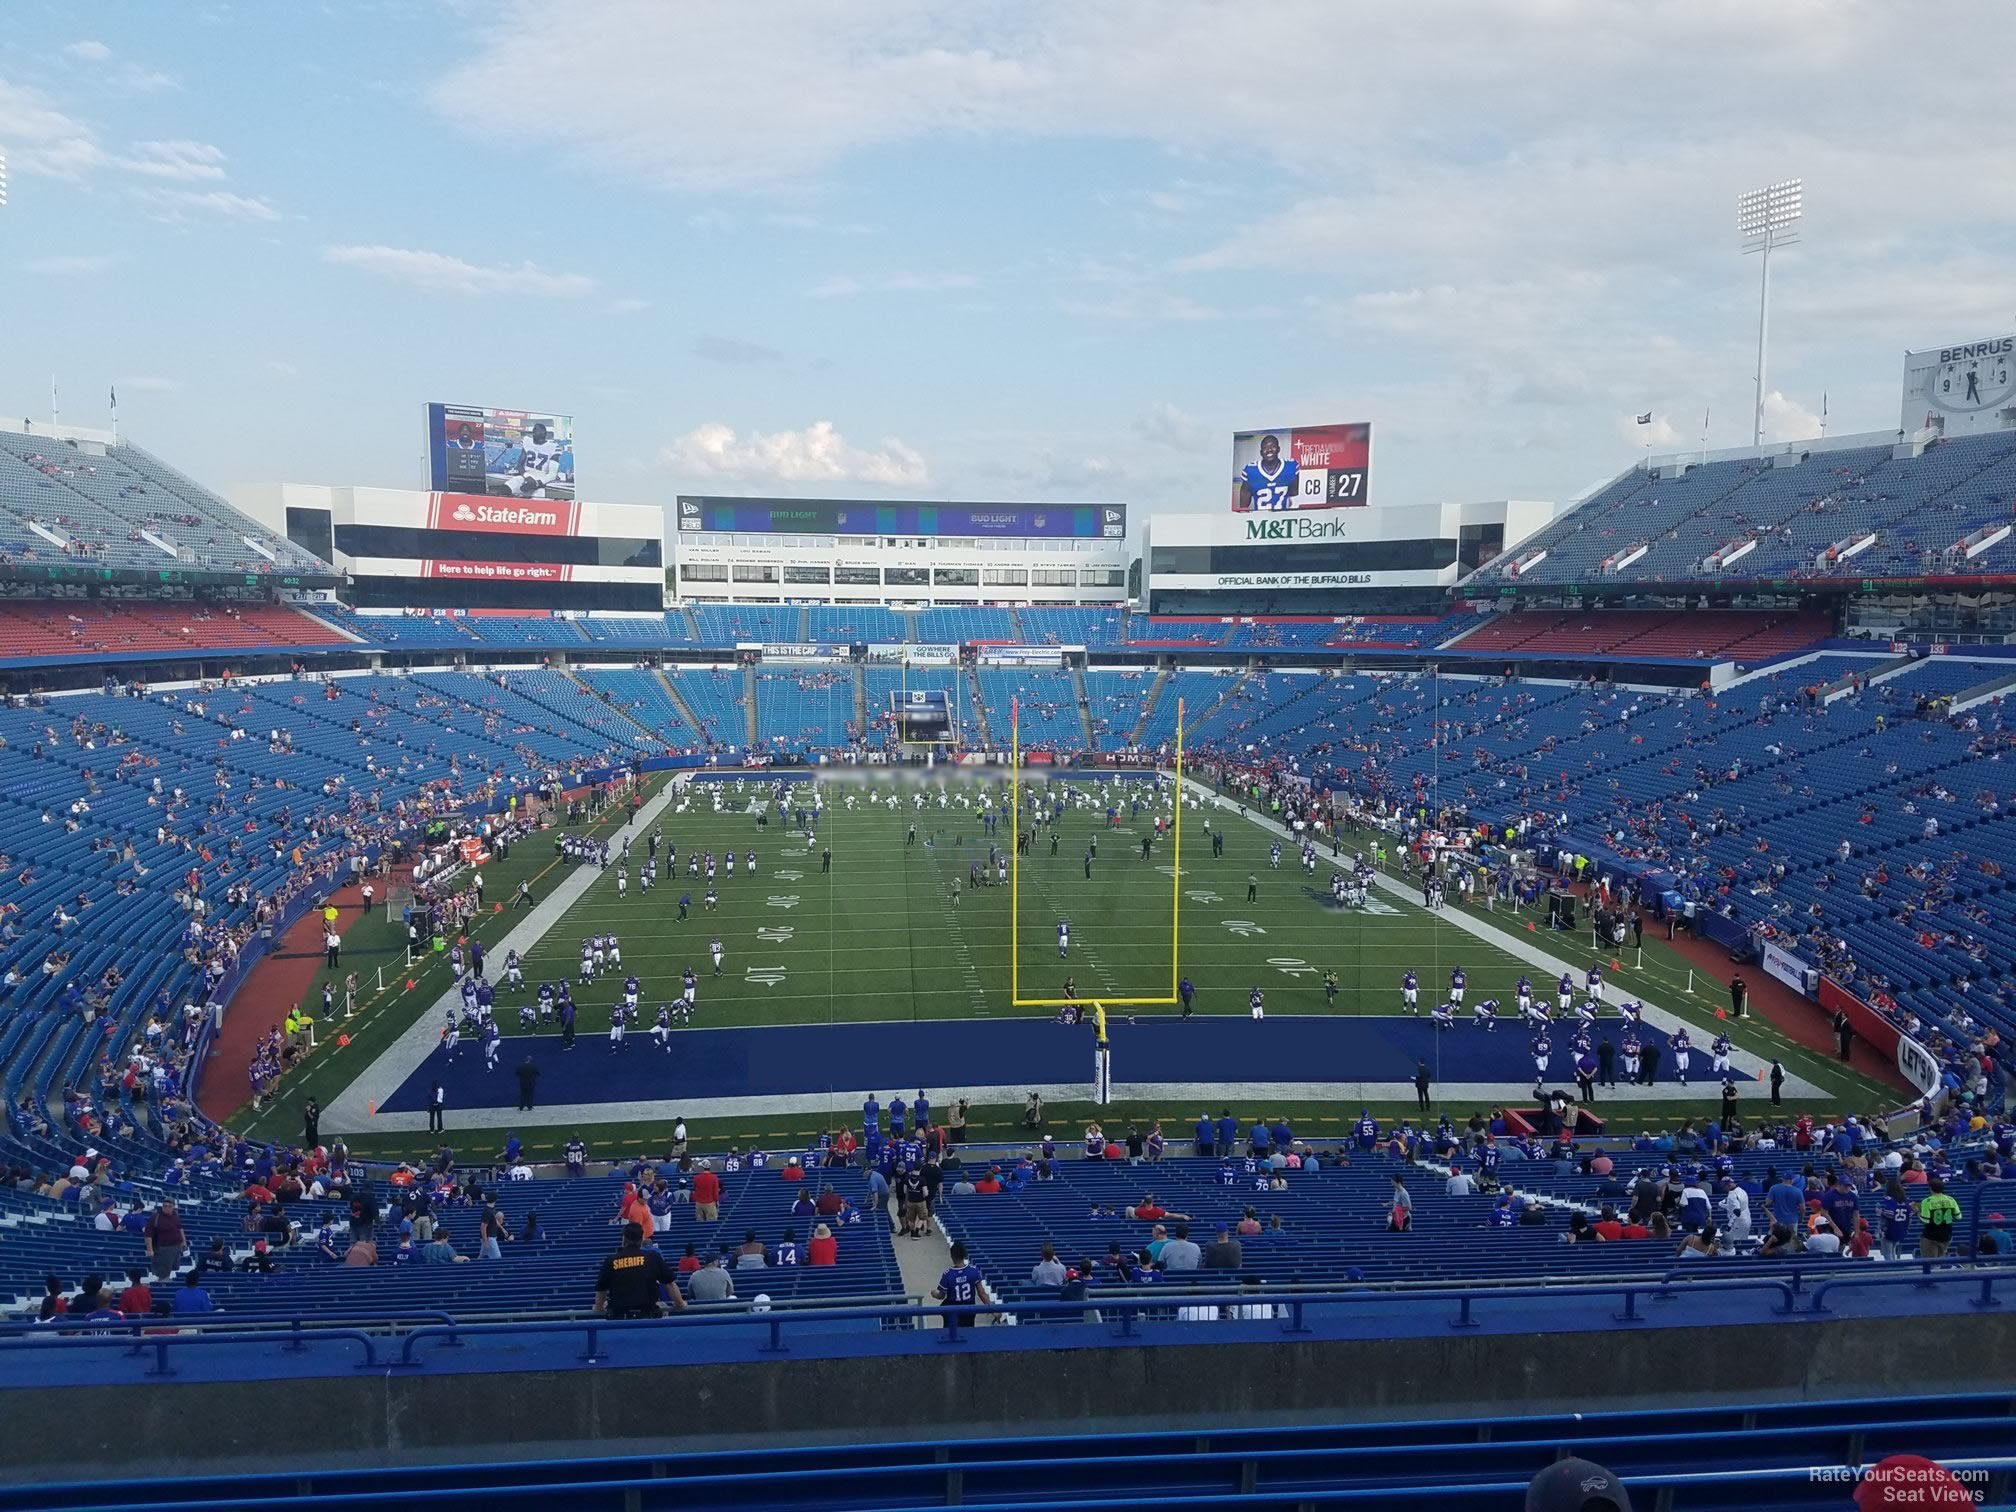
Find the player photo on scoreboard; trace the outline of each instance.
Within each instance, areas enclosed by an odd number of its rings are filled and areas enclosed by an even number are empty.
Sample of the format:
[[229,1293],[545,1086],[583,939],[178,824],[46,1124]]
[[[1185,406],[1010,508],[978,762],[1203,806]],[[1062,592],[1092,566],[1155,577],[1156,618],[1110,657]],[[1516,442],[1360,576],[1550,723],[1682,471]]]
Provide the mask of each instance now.
[[1367,423],[1255,430],[1235,434],[1232,506],[1235,512],[1271,512],[1365,506],[1368,502],[1371,425]]
[[572,500],[576,497],[573,422],[570,416],[462,405],[432,404],[428,406],[431,488],[438,492],[476,493],[530,499]]

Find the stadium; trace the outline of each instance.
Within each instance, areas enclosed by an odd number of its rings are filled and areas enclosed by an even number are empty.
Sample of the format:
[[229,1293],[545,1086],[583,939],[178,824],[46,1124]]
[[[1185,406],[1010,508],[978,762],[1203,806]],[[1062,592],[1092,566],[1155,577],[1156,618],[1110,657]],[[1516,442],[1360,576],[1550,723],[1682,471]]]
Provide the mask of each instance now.
[[[1096,465],[938,498],[893,440],[868,464],[734,472],[697,441],[627,470],[590,378],[460,354],[445,371],[548,409],[440,402],[398,376],[411,457],[377,467],[372,419],[258,411],[287,441],[254,478],[204,462],[234,436],[62,416],[0,421],[0,1173],[0,1508],[736,1507],[1668,1509],[2016,1506],[2016,1222],[2009,1038],[2016,1035],[2016,822],[2001,795],[2016,667],[2016,338],[1931,311],[1902,355],[1875,349],[1883,429],[1768,434],[1762,320],[1750,445],[1683,447],[1646,413],[1569,445],[1594,487],[1539,500],[1508,454],[1463,503],[1409,483],[1448,446],[1366,390],[1348,420],[1237,430],[1148,504]],[[1804,215],[1796,183],[1741,202],[1767,260]],[[0,149],[65,183],[0,74]],[[137,142],[140,160],[206,179],[201,143]],[[547,297],[554,277],[527,264],[491,270],[514,297]],[[720,345],[724,388],[787,362]]]

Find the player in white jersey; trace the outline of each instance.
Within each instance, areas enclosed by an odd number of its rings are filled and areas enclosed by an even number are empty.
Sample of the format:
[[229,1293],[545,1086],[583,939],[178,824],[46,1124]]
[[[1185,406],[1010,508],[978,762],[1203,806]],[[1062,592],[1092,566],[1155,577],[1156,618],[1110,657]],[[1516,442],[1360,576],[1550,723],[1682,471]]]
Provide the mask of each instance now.
[[534,423],[529,432],[521,435],[519,442],[520,455],[519,472],[501,478],[502,486],[516,498],[540,498],[546,489],[561,481],[563,474],[560,460],[563,449],[562,444],[544,421]]
[[616,882],[616,889],[620,900],[627,895],[628,885],[628,871],[627,866],[619,864]]
[[579,966],[579,981],[584,984],[592,981],[594,974],[594,949],[591,943],[586,939],[582,942]]
[[719,937],[711,938],[709,947],[713,968],[713,976],[718,977],[722,976],[723,944]]
[[647,894],[652,890],[656,877],[657,864],[655,859],[647,859],[639,871],[640,893]]
[[606,936],[596,936],[593,941],[593,967],[598,972],[603,970],[608,963],[608,945]]
[[523,985],[522,965],[518,954],[514,949],[507,952],[505,963],[506,984],[513,989],[521,989]]

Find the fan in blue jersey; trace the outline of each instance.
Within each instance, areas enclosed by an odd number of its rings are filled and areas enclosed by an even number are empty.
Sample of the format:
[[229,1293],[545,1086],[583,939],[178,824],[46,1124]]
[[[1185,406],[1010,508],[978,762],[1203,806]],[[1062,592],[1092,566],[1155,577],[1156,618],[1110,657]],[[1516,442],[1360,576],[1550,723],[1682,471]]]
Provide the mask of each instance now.
[[949,1255],[954,1265],[943,1273],[933,1295],[940,1302],[959,1311],[948,1313],[946,1320],[948,1326],[973,1326],[976,1316],[973,1306],[979,1299],[983,1279],[979,1268],[970,1263],[963,1242],[953,1242]]
[[1259,444],[1259,462],[1245,465],[1238,479],[1240,510],[1274,511],[1292,509],[1298,488],[1298,465],[1294,459],[1282,455],[1280,438],[1270,434],[1262,437]]

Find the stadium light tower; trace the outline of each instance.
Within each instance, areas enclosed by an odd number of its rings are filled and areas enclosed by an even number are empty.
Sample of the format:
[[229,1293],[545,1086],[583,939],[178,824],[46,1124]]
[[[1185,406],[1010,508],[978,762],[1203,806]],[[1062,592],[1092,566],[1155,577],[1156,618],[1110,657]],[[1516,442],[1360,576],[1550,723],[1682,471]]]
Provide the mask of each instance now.
[[1797,226],[1803,215],[1803,180],[1794,177],[1739,196],[1738,226],[1744,253],[1761,252],[1760,301],[1755,378],[1755,403],[1753,419],[1753,445],[1761,445],[1762,417],[1765,394],[1769,298],[1769,266],[1772,249],[1799,242]]

